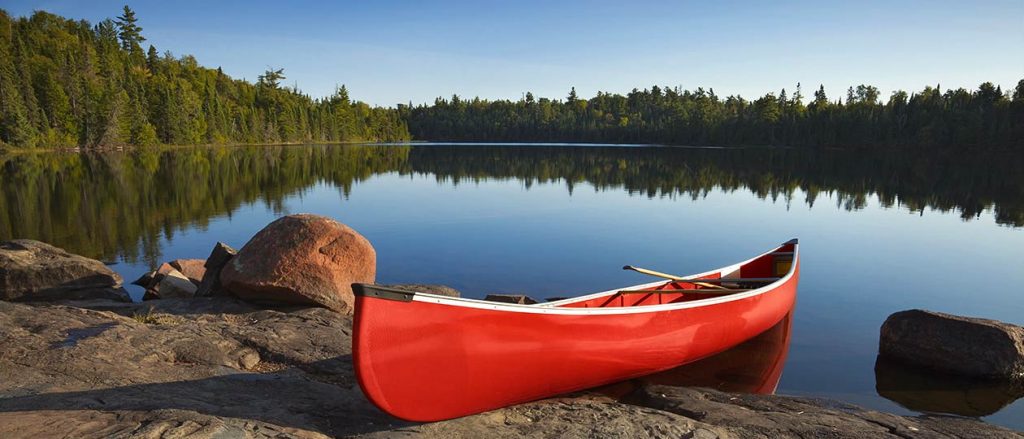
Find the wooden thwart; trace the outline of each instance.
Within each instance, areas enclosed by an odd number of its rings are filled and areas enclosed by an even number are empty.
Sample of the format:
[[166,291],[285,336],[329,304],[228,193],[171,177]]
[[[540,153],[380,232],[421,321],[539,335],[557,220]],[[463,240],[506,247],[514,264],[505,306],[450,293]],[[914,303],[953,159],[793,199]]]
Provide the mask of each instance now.
[[694,280],[652,270],[627,265],[622,268],[625,270],[632,270],[637,272],[654,276],[673,280],[679,282],[684,282],[709,288],[722,289],[726,289],[726,287],[703,282],[703,280]]
[[727,288],[713,284],[725,283],[770,283],[778,281],[782,277],[754,278],[728,278],[706,279],[696,279],[683,277],[660,272],[648,269],[628,265],[623,267],[624,270],[632,270],[641,273],[672,280],[678,282],[688,283],[703,286],[708,288],[725,289]]
[[707,283],[769,283],[776,282],[782,278],[771,277],[769,278],[728,278],[706,279],[693,279],[696,281]]
[[751,291],[751,289],[672,289],[666,289],[662,290],[621,290],[617,293],[624,294],[660,294],[679,293],[705,295],[726,295],[740,292]]

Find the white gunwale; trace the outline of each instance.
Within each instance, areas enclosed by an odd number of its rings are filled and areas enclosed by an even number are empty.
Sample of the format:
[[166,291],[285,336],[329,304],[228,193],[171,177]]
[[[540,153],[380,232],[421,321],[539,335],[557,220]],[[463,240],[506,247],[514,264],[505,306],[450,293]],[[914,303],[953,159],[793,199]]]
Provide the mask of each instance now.
[[717,269],[684,277],[689,280],[720,273],[729,273],[758,258],[775,252],[783,245],[794,243],[793,259],[788,272],[776,281],[758,288],[744,292],[677,303],[621,307],[568,308],[561,305],[612,295],[624,290],[644,289],[654,287],[671,281],[661,280],[649,283],[617,288],[592,294],[555,301],[530,305],[502,303],[466,298],[457,298],[417,292],[412,297],[413,301],[443,305],[511,312],[566,315],[614,315],[669,311],[709,306],[741,300],[769,292],[786,283],[792,278],[798,265],[799,251],[799,242],[795,239],[775,247],[770,250],[741,262]]

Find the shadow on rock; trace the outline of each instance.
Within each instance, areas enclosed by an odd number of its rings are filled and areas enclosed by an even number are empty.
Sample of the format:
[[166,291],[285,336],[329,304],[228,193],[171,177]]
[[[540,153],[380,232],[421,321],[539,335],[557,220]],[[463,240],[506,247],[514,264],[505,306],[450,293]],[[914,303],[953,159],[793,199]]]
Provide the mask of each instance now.
[[[309,371],[334,368],[339,364],[351,364],[351,357],[345,356],[268,373],[232,373],[195,380],[140,384],[90,390],[48,393],[0,398],[0,424],[7,424],[12,420],[2,415],[16,412],[53,411],[74,411],[86,416],[89,410],[108,412],[193,412],[206,421],[196,421],[199,427],[210,427],[219,424],[226,428],[237,428],[243,431],[260,431],[269,434],[275,431],[288,434],[317,433],[333,436],[359,434],[402,427],[406,424],[389,417],[370,404],[355,387],[343,387],[310,379]],[[99,435],[100,431],[81,431],[90,426],[74,415],[63,418],[64,426],[55,431],[73,432],[77,435]],[[135,425],[128,422],[120,433],[131,433]]]

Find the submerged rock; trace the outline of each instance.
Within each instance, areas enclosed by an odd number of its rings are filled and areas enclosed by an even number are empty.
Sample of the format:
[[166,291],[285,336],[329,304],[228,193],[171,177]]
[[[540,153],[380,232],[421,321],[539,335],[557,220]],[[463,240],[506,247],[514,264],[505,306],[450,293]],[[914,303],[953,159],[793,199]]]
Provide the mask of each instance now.
[[31,240],[13,240],[0,243],[0,300],[19,301],[42,301],[101,298],[123,301],[131,301],[128,295],[122,286],[123,278],[99,261],[70,253],[64,250],[42,242]]
[[223,287],[239,298],[260,302],[319,305],[342,313],[351,313],[354,300],[351,283],[374,283],[376,269],[376,254],[369,241],[348,226],[329,218],[310,214],[297,214],[283,217],[271,223],[253,237],[224,268],[220,276]]
[[922,310],[909,310],[891,314],[881,326],[879,351],[882,356],[905,363],[943,372],[975,377],[1024,380],[1024,327],[992,320],[959,316]]

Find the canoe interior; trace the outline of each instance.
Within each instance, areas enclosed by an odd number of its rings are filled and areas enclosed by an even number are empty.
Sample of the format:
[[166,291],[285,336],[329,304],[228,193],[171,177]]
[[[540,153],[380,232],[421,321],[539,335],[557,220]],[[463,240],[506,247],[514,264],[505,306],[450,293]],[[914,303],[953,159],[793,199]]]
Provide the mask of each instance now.
[[[688,282],[667,281],[653,287],[635,290],[625,290],[584,300],[570,302],[558,305],[560,307],[585,308],[632,307],[696,301],[711,298],[720,297],[766,286],[772,283],[770,279],[780,279],[791,271],[795,244],[787,243],[772,251],[747,262],[730,272],[718,272],[692,279],[696,281],[705,280],[718,280],[713,283],[726,288],[722,289]],[[721,280],[730,278],[747,279],[757,279],[757,282],[729,282]]]

